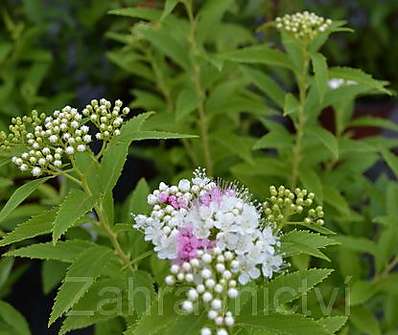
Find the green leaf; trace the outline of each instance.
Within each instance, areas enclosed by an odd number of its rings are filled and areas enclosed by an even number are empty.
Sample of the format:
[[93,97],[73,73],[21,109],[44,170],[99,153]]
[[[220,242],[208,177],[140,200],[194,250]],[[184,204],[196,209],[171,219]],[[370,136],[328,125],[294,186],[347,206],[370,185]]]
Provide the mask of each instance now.
[[7,188],[9,186],[13,185],[13,181],[9,179],[1,177],[0,178],[0,188],[3,189]]
[[186,46],[176,39],[168,31],[162,30],[156,27],[147,25],[140,25],[142,26],[137,26],[136,30],[141,36],[147,40],[157,49],[162,53],[168,57],[184,69],[188,70],[190,66],[190,62],[187,51]]
[[350,319],[357,329],[358,328],[361,332],[370,335],[381,335],[379,324],[376,318],[369,309],[363,306],[356,306],[351,309],[351,317]]
[[11,212],[28,197],[42,184],[48,180],[54,177],[46,177],[44,178],[36,179],[29,182],[25,184],[20,187],[14,192],[0,212],[0,222],[4,221]]
[[388,165],[394,173],[397,178],[398,178],[398,157],[387,150],[382,150],[382,155],[384,159]]
[[214,32],[214,28],[216,30],[224,14],[233,4],[233,0],[225,0],[211,1],[211,0],[205,2],[197,15],[197,28],[198,40],[202,42],[206,40],[208,36]]
[[42,261],[42,270],[41,272],[43,291],[45,294],[49,294],[61,281],[65,276],[67,268],[67,264],[57,261],[50,260]]
[[131,315],[136,312],[139,317],[150,307],[145,304],[153,300],[154,292],[152,277],[146,272],[140,271],[136,271],[128,275],[118,278],[106,279],[102,278],[95,282],[69,313],[62,326],[60,335],[72,330],[84,328],[102,321],[119,316]]
[[2,289],[4,285],[7,281],[10,275],[12,268],[14,264],[14,258],[4,258],[0,259],[0,290]]
[[292,67],[291,63],[286,55],[282,52],[278,50],[269,48],[265,44],[260,46],[251,46],[232,51],[226,52],[218,55],[218,57],[222,59],[240,63],[253,63],[264,64],[272,66],[277,66],[290,69]]
[[76,224],[77,221],[89,211],[93,208],[96,200],[95,197],[87,195],[86,193],[77,189],[72,189],[68,195],[65,198],[63,202],[60,206],[54,221],[53,234],[53,243],[55,244],[61,236],[63,234],[71,227]]
[[138,322],[127,329],[122,335],[148,335],[161,334],[161,331],[164,331],[171,323],[175,321],[176,315],[175,311],[178,305],[177,298],[175,292],[160,290],[161,293],[154,302],[151,307]]
[[382,128],[393,131],[398,132],[398,124],[388,119],[377,117],[366,116],[364,117],[357,118],[350,122],[349,125],[351,127],[375,127]]
[[319,92],[319,96],[320,102],[322,102],[325,95],[327,89],[328,79],[328,68],[327,64],[326,59],[322,54],[318,53],[313,53],[311,57],[313,68],[315,75],[315,80],[318,92]]
[[0,301],[0,318],[9,325],[13,332],[9,335],[31,335],[28,324],[23,316],[13,307],[9,304],[3,301]]
[[148,185],[144,178],[141,178],[138,183],[136,187],[131,195],[128,200],[128,209],[129,213],[138,214],[147,214],[149,210],[149,206],[147,202],[147,197],[150,192],[149,186]]
[[330,317],[326,317],[318,320],[317,322],[323,326],[325,328],[332,334],[333,334],[340,330],[344,325],[347,321],[348,318],[345,316],[332,316]]
[[324,201],[336,209],[342,214],[346,216],[349,216],[351,212],[350,208],[346,200],[341,194],[340,192],[333,187],[330,186],[326,184],[323,184],[323,189]]
[[283,149],[291,148],[293,144],[294,143],[293,138],[290,133],[286,130],[282,130],[282,131],[278,129],[279,130],[272,130],[257,141],[253,147],[253,150],[272,148]]
[[196,138],[199,136],[187,134],[174,133],[172,132],[161,131],[141,130],[143,131],[138,131],[134,133],[130,133],[131,137],[130,136],[131,141],[152,140],[158,140],[173,139],[192,138]]
[[372,76],[366,73],[359,69],[352,68],[346,67],[334,67],[329,69],[329,78],[334,78],[347,80],[352,81],[365,86],[369,88],[385,94],[392,95],[392,92],[385,88],[388,82],[383,81],[379,81],[372,78]]
[[51,232],[53,225],[53,221],[56,215],[56,210],[54,208],[50,210],[38,215],[34,216],[28,220],[20,224],[12,231],[4,236],[4,238],[0,240],[0,246],[4,246],[27,239],[46,234]]
[[194,89],[190,87],[187,87],[182,90],[179,94],[177,98],[176,105],[176,119],[177,121],[181,121],[183,119],[196,109],[198,105],[199,101],[199,100],[196,93]]
[[108,248],[100,246],[94,246],[83,251],[73,262],[69,268],[66,276],[57,294],[51,313],[49,321],[49,326],[57,319],[69,310],[83,297],[94,282],[98,278],[105,267],[111,261],[112,250]]
[[309,255],[330,261],[328,257],[318,250],[324,248],[327,246],[339,244],[335,240],[325,236],[318,234],[305,231],[294,230],[282,236],[281,241],[281,252],[285,253],[286,257],[303,254],[309,254]]
[[306,131],[309,133],[307,134],[316,138],[332,153],[333,157],[337,160],[339,157],[339,152],[338,143],[336,138],[332,133],[325,129],[321,127],[318,127],[314,126],[312,127],[308,127]]
[[166,0],[165,3],[164,9],[161,18],[161,20],[163,20],[172,13],[172,12],[177,5],[179,1],[180,0]]
[[296,335],[306,335],[310,334],[325,335],[330,335],[330,333],[319,323],[317,321],[299,314],[293,314],[289,315],[285,314],[276,314],[264,315],[259,315],[255,317],[251,316],[246,316],[237,318],[237,324],[246,327],[251,327],[265,331],[271,334]]
[[359,280],[354,283],[350,289],[350,295],[349,302],[351,306],[360,305],[366,303],[376,292],[376,288],[374,284],[373,286],[373,283],[369,281]]
[[313,168],[307,166],[304,166],[300,167],[300,179],[304,186],[307,190],[314,193],[318,202],[322,204],[323,200],[323,189],[322,182],[320,178]]
[[134,7],[132,8],[125,8],[112,10],[108,12],[109,14],[123,16],[151,21],[159,20],[161,18],[162,12],[158,10],[148,8],[140,7]]
[[267,306],[276,309],[299,298],[304,295],[314,287],[326,279],[334,271],[331,269],[310,269],[308,270],[298,271],[284,275],[281,275],[269,283],[267,288],[269,293],[268,294],[271,304]]
[[377,248],[376,244],[372,241],[363,237],[359,237],[349,236],[338,235],[333,238],[340,243],[341,247],[349,249],[358,252],[369,253],[375,255],[377,252]]
[[264,72],[245,66],[241,66],[241,70],[244,75],[251,81],[263,92],[274,102],[281,108],[285,107],[284,106],[285,98],[285,93],[275,81],[268,76]]
[[7,252],[5,256],[19,257],[23,257],[35,259],[56,260],[68,263],[72,263],[76,257],[88,248],[93,246],[93,243],[87,241],[79,240],[71,240],[67,241],[59,241],[55,246],[52,242],[35,244],[25,247]]
[[298,113],[298,112],[300,108],[300,104],[294,95],[290,93],[287,93],[285,96],[283,111],[284,111],[283,114],[284,116]]

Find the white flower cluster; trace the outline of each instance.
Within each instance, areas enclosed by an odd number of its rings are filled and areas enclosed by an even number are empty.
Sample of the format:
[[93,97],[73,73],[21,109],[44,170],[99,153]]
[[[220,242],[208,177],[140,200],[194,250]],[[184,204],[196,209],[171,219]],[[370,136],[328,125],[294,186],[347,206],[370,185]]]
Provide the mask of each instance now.
[[[228,335],[227,328],[231,328],[235,324],[235,320],[231,312],[227,310],[228,300],[236,299],[239,295],[237,278],[238,274],[239,264],[236,254],[230,251],[222,251],[220,248],[216,247],[207,251],[199,250],[196,257],[179,265],[174,263],[170,269],[171,274],[167,276],[165,280],[167,285],[172,286],[178,282],[189,285],[194,285],[186,293],[187,298],[182,304],[183,311],[189,314],[199,307],[199,303],[203,303],[207,311],[208,318],[217,328],[216,335]],[[200,333],[204,335],[212,333],[210,328],[204,327]]]
[[[208,178],[203,170],[196,170],[191,181],[184,179],[179,182],[177,186],[169,186],[161,182],[159,188],[148,196],[148,202],[153,208],[149,216],[141,215],[135,216],[135,227],[144,231],[145,239],[152,242],[159,258],[172,260],[173,264],[171,268],[172,274],[166,278],[166,284],[173,285],[177,282],[191,283],[197,287],[188,291],[188,300],[183,303],[183,308],[187,313],[193,310],[194,304],[200,297],[210,309],[208,316],[219,328],[217,334],[229,334],[223,326],[230,327],[235,323],[232,315],[224,309],[224,299],[233,298],[238,295],[237,283],[243,285],[260,277],[271,278],[275,272],[279,271],[283,263],[282,257],[278,253],[279,241],[273,230],[262,217],[262,211],[251,202],[247,190],[240,190],[232,184],[222,186]],[[201,334],[211,334],[210,329],[205,328]]]
[[322,206],[314,207],[314,200],[315,196],[313,192],[309,192],[305,189],[296,188],[293,192],[283,186],[276,187],[271,185],[270,190],[271,198],[263,204],[266,220],[271,223],[280,228],[284,225],[290,216],[297,215],[304,215],[303,223],[310,224],[315,223],[319,225],[325,224],[323,218],[324,214]]
[[[32,117],[26,117],[13,119],[10,128],[11,133],[8,136],[2,133],[0,139],[2,142],[1,148],[9,149],[14,145],[22,144],[30,148],[19,156],[13,156],[12,161],[23,172],[30,171],[32,175],[36,177],[44,174],[50,174],[55,173],[69,163],[71,156],[78,152],[86,151],[92,141],[92,137],[89,133],[90,129],[87,123],[91,121],[98,129],[95,138],[101,140],[108,140],[111,136],[120,134],[119,128],[122,125],[123,119],[119,114],[122,102],[117,100],[114,108],[110,111],[110,102],[102,98],[99,105],[97,99],[91,102],[93,107],[84,109],[82,114],[77,111],[77,109],[67,106],[60,111],[55,111],[50,117],[42,113],[39,117],[36,111],[32,112]],[[130,112],[126,106],[122,111],[122,115],[126,115]]]
[[318,33],[326,31],[332,24],[332,20],[326,19],[308,11],[305,11],[301,13],[297,13],[290,15],[288,14],[282,17],[276,18],[276,27],[281,30],[294,34],[295,38],[306,40],[312,40]]

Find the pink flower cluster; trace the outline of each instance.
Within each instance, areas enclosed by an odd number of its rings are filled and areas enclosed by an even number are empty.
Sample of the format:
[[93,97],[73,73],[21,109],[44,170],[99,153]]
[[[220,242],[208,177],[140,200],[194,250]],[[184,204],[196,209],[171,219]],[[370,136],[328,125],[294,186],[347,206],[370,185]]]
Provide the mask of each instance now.
[[193,227],[189,225],[183,228],[178,232],[177,239],[177,262],[181,263],[185,261],[189,261],[192,259],[197,257],[197,250],[211,250],[214,246],[214,242],[207,239],[200,239],[196,237],[193,233]]
[[187,208],[188,204],[188,200],[182,197],[178,197],[174,195],[168,195],[167,193],[163,192],[162,191],[159,195],[159,201],[165,204],[171,205],[172,207],[176,209]]

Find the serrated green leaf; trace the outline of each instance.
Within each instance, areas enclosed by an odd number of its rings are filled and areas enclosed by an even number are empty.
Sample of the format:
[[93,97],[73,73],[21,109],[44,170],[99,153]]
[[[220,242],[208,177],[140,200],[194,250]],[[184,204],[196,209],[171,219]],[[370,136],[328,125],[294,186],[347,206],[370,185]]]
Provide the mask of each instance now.
[[277,334],[290,335],[306,335],[310,334],[325,335],[330,335],[330,333],[320,324],[315,320],[311,319],[299,314],[290,314],[292,315],[274,313],[276,314],[264,315],[260,315],[255,317],[249,316],[237,318],[237,324],[246,327],[252,327]]
[[366,73],[359,69],[352,68],[346,67],[334,67],[329,69],[329,78],[335,78],[342,79],[352,81],[362,85],[366,86],[379,92],[385,94],[392,95],[391,91],[385,88],[388,82],[383,81],[379,81],[372,78],[372,76]]
[[176,317],[176,313],[177,303],[175,292],[169,292],[161,291],[162,293],[154,302],[149,310],[143,316],[138,322],[127,329],[122,335],[153,335],[165,330],[169,325],[173,323]]
[[3,301],[0,301],[0,319],[3,319],[10,327],[13,330],[12,335],[31,335],[28,324],[23,316],[13,307],[9,304]]
[[52,231],[53,224],[56,214],[56,209],[54,208],[50,210],[38,215],[34,216],[28,220],[20,224],[12,231],[5,235],[3,239],[0,240],[0,246],[4,246],[27,239],[46,234]]
[[345,316],[332,316],[330,317],[326,317],[318,320],[317,322],[323,326],[325,328],[332,334],[333,334],[340,330],[344,325],[347,321],[348,318]]
[[321,103],[322,102],[325,95],[327,89],[328,79],[328,68],[327,64],[326,59],[322,54],[318,53],[313,53],[311,57],[313,68],[315,75],[315,80],[317,89],[319,93],[319,98]]
[[330,261],[328,257],[322,253],[319,249],[325,248],[327,246],[338,244],[336,241],[328,237],[306,231],[294,230],[286,234],[281,237],[282,244],[281,245],[281,252],[285,254],[287,257],[295,255],[306,254],[323,259]]
[[79,220],[83,216],[94,207],[96,201],[96,197],[90,196],[84,192],[77,189],[72,189],[66,197],[60,206],[54,221],[53,230],[53,243],[55,244],[61,236],[63,234]]
[[153,300],[154,292],[152,279],[148,273],[141,271],[136,271],[126,276],[122,276],[118,278],[101,278],[91,286],[87,293],[79,300],[68,314],[61,327],[60,335],[64,334],[69,331],[84,328],[105,320],[113,319],[118,316],[127,316],[136,313],[141,316],[145,309],[151,307],[145,305]]
[[299,298],[318,284],[327,278],[333,271],[332,269],[310,269],[308,270],[298,271],[284,275],[281,275],[269,283],[267,288],[271,304],[268,306],[276,310],[278,307],[295,300]]
[[63,283],[59,289],[52,309],[49,321],[49,326],[57,319],[69,310],[85,295],[87,291],[101,274],[106,265],[110,262],[113,253],[111,249],[100,246],[94,246],[83,251],[73,262],[68,271]]
[[43,290],[44,294],[49,294],[61,281],[65,276],[67,268],[67,264],[57,261],[50,260],[42,261],[42,269],[41,274]]
[[217,55],[220,59],[227,60],[240,63],[251,63],[266,64],[266,65],[283,67],[288,69],[292,67],[291,63],[286,55],[282,52],[278,50],[269,48],[265,44],[260,46],[251,46]]
[[20,187],[14,192],[0,212],[0,222],[4,221],[11,212],[28,197],[42,184],[48,180],[54,177],[46,177],[44,178],[36,179],[29,182],[25,184]]
[[5,256],[19,257],[23,257],[35,259],[52,260],[56,260],[68,263],[72,263],[76,257],[88,248],[93,246],[93,243],[87,241],[79,240],[70,240],[66,241],[60,241],[55,245],[51,242],[34,244],[29,246],[10,251],[5,254]]

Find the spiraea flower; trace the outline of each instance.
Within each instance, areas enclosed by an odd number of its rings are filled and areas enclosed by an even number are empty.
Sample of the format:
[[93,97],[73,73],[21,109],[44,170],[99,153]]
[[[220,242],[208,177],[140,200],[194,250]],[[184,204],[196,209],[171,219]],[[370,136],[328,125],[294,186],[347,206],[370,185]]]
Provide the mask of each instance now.
[[332,20],[326,19],[308,11],[305,11],[301,13],[297,13],[290,15],[288,14],[282,17],[279,17],[275,19],[277,29],[293,34],[296,38],[304,40],[311,40],[315,37],[320,33],[325,31],[332,25]]
[[[12,119],[12,123],[9,127],[10,134],[0,133],[0,150],[10,150],[17,145],[26,149],[20,155],[12,157],[12,161],[22,171],[29,171],[34,176],[54,174],[69,164],[72,156],[77,152],[83,152],[89,149],[90,144],[94,139],[108,141],[112,136],[120,134],[120,128],[123,122],[123,117],[129,113],[129,108],[125,107],[121,110],[122,102],[117,100],[113,109],[111,109],[111,102],[101,98],[100,102],[92,100],[91,105],[86,107],[81,114],[76,108],[66,106],[60,111],[56,110],[49,116],[33,111],[31,115]],[[89,134],[94,132],[94,137]]]
[[179,283],[189,286],[186,299],[182,304],[182,309],[187,313],[192,313],[196,306],[204,306],[208,314],[209,326],[202,329],[202,334],[212,334],[212,329],[216,328],[216,334],[227,335],[235,320],[228,308],[228,301],[239,296],[239,286],[260,278],[270,278],[282,268],[283,260],[278,251],[280,244],[275,225],[268,222],[261,206],[257,206],[253,201],[248,191],[235,185],[213,180],[207,176],[203,170],[198,169],[191,180],[184,179],[179,181],[178,185],[169,186],[162,182],[157,190],[148,196],[148,204],[152,206],[152,211],[148,216],[138,215],[134,217],[135,221],[134,227],[143,231],[147,241],[151,241],[159,258],[171,260],[170,274],[164,279],[167,285],[173,286]]

